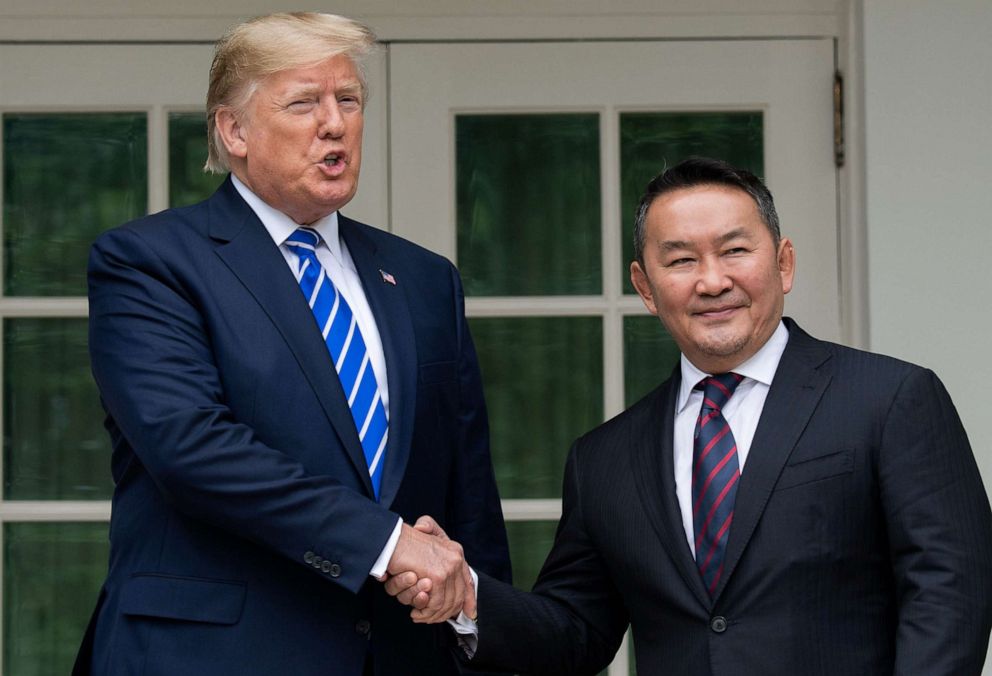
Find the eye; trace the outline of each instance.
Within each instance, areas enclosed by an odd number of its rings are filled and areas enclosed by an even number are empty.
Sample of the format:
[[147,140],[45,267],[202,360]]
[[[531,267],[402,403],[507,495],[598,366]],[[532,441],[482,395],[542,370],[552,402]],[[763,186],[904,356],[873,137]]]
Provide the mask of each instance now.
[[749,251],[744,247],[733,247],[724,251],[724,255],[737,255],[746,253]]
[[346,110],[356,110],[361,108],[361,98],[355,95],[345,95],[338,98],[338,103],[340,107]]
[[680,257],[669,260],[665,263],[665,267],[681,267],[689,265],[693,263],[694,259],[690,257]]
[[302,98],[292,101],[288,106],[289,109],[295,112],[305,112],[313,108],[316,104],[316,100],[313,98]]

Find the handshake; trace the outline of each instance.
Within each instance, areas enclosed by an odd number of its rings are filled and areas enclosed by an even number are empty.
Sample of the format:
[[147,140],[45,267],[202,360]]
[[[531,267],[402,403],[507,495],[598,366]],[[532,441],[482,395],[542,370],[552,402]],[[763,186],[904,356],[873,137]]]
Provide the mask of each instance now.
[[471,572],[465,559],[461,545],[449,539],[443,529],[428,515],[419,518],[413,527],[403,523],[401,534],[387,568],[387,574],[381,579],[388,593],[404,604],[412,606],[411,617],[415,623],[438,623],[457,616],[461,612],[471,619],[476,619],[476,596]]

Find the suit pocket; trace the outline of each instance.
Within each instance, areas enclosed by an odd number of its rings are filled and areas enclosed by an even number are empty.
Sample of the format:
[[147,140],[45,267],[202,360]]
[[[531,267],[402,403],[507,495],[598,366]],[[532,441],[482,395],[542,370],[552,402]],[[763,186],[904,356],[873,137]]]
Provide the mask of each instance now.
[[848,449],[785,466],[776,485],[775,490],[782,490],[851,473],[854,468],[854,449]]
[[122,589],[121,610],[126,615],[143,616],[227,625],[233,625],[241,618],[247,589],[245,583],[205,579],[148,574],[138,574],[127,581]]
[[419,375],[420,383],[424,385],[435,384],[454,381],[457,377],[457,362],[453,361],[448,361],[444,362],[436,362],[420,365],[419,370]]

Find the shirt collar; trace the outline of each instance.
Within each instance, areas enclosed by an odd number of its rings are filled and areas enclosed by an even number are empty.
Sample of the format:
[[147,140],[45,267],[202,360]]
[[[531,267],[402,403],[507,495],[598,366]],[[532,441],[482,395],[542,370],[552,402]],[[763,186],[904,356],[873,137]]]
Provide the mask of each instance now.
[[[301,226],[294,221],[287,215],[270,206],[260,198],[232,173],[231,177],[233,185],[257,216],[277,246],[281,246],[292,233]],[[335,258],[341,260],[341,246],[339,237],[338,212],[334,211],[315,222],[306,226],[317,231],[325,244]]]
[[[759,350],[752,357],[733,369],[735,373],[763,384],[770,387],[790,334],[781,319],[774,333]],[[693,364],[682,354],[680,360],[682,378],[677,403],[676,414],[684,409],[695,386],[702,379],[713,374],[702,371]]]

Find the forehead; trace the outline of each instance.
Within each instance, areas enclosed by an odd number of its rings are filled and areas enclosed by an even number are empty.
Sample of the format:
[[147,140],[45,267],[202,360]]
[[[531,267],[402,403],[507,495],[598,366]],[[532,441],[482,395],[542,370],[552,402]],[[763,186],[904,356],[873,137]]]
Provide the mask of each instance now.
[[761,218],[756,204],[752,197],[743,190],[723,185],[702,185],[672,191],[657,197],[651,205],[646,216],[647,235],[659,241],[673,240],[693,241],[719,237],[730,230],[741,230],[747,234],[755,235],[768,231]]
[[352,87],[360,87],[360,81],[358,69],[353,60],[344,54],[331,57],[317,63],[291,67],[276,72],[264,78],[260,83],[260,88],[275,91],[291,88],[312,86],[317,87],[329,86],[337,89]]

